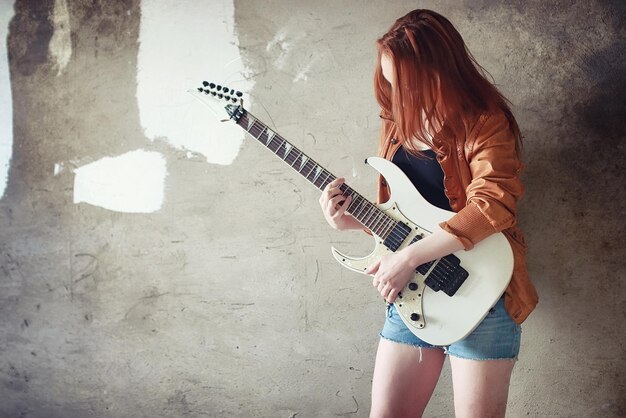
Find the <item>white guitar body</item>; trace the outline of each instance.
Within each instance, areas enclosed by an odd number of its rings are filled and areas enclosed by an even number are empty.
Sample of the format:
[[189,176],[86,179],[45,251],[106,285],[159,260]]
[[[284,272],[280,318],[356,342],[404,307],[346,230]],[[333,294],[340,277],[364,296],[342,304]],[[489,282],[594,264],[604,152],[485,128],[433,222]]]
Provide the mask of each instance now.
[[[412,332],[421,339],[433,345],[446,346],[463,338],[473,331],[499,299],[508,285],[513,269],[513,256],[509,242],[501,232],[490,236],[480,242],[468,251],[460,251],[454,254],[461,262],[461,266],[470,274],[453,296],[449,296],[441,291],[434,291],[424,283],[432,268],[424,275],[416,272],[413,288],[405,287],[394,303],[403,321]],[[427,235],[438,229],[438,224],[451,218],[455,213],[434,207],[423,198],[403,172],[391,162],[379,157],[371,157],[366,162],[383,175],[391,189],[391,199],[378,207],[393,219],[404,222],[412,228],[412,232],[399,249],[409,246],[415,236],[421,234]],[[336,260],[350,270],[362,273],[382,256],[391,252],[384,244],[381,238],[375,235],[375,247],[372,253],[365,257],[359,258],[349,257],[332,248],[332,253]],[[419,224],[413,223],[412,219],[419,220]]]

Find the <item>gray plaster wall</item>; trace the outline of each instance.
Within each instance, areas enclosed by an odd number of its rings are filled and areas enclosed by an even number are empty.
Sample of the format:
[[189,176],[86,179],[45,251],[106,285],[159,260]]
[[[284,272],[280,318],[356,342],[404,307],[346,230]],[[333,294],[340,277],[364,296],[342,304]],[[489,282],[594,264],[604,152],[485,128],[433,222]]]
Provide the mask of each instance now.
[[[8,38],[14,119],[14,143],[7,190],[0,203],[0,417],[367,417],[377,333],[384,319],[384,306],[367,278],[342,269],[330,256],[330,244],[354,254],[365,253],[371,244],[366,234],[334,232],[326,225],[318,208],[318,191],[248,138],[233,165],[213,165],[175,150],[163,141],[147,141],[140,127],[135,93],[140,3],[136,1],[68,1],[73,55],[66,71],[59,77],[46,52],[51,35],[51,2],[17,0]],[[519,222],[527,233],[529,269],[540,295],[540,304],[524,325],[521,354],[512,378],[508,416],[611,417],[626,416],[624,367],[625,275],[625,71],[624,2],[604,0],[538,1],[236,1],[234,18],[240,49],[255,85],[253,111],[324,166],[344,177],[367,197],[374,197],[375,174],[361,162],[376,151],[378,111],[371,91],[376,39],[398,17],[416,7],[433,8],[450,18],[464,36],[469,47],[512,103],[524,136],[527,193],[519,208]],[[81,164],[138,148],[160,151],[167,159],[166,201],[161,210],[151,214],[125,214],[73,202],[73,175],[70,169],[53,176],[55,162],[74,160]],[[425,416],[453,417],[451,381],[447,364]],[[266,47],[281,29],[292,46],[281,71],[272,65],[282,51]],[[294,82],[295,75],[312,60],[307,79]]]

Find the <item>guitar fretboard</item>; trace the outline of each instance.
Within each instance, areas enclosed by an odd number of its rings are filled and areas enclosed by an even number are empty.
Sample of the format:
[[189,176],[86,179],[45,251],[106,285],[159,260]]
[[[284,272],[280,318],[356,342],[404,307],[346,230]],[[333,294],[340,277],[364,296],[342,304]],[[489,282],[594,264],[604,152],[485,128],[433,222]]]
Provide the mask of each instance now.
[[[281,136],[270,129],[262,122],[241,107],[237,116],[233,118],[239,126],[243,128],[263,145],[284,161],[292,168],[320,190],[324,189],[328,184],[335,180],[335,176]],[[395,233],[398,223],[383,212],[375,205],[363,197],[345,183],[340,186],[343,196],[352,196],[352,200],[347,210],[352,216],[378,236],[386,239]]]

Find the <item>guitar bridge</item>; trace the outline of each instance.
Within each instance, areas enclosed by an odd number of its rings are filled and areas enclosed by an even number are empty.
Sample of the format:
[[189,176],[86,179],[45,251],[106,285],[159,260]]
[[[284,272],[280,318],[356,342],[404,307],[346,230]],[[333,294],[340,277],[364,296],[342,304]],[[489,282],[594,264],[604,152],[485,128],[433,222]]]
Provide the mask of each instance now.
[[440,259],[439,260],[426,279],[425,284],[436,292],[442,290],[447,296],[453,296],[465,281],[470,274],[460,266],[460,260],[452,254],[447,256]]
[[[464,282],[469,276],[468,272],[460,266],[460,260],[453,253],[438,260],[428,262],[421,265],[416,268],[416,272],[426,277],[424,284],[436,292],[441,290],[449,296],[453,296]],[[412,244],[423,238],[422,234],[415,236],[411,243]],[[432,270],[431,267],[437,263]]]

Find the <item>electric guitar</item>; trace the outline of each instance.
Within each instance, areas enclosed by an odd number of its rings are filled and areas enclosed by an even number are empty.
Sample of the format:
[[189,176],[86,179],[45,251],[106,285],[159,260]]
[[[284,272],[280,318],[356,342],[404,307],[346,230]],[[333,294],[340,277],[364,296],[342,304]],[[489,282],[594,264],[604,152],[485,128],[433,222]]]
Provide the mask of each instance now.
[[[503,233],[495,233],[481,241],[470,250],[457,252],[417,267],[415,276],[398,295],[394,303],[403,321],[412,332],[421,339],[433,345],[444,346],[460,340],[472,332],[499,299],[510,281],[513,268],[513,254],[509,243]],[[350,270],[364,274],[365,270],[382,256],[399,250],[421,239],[438,228],[438,224],[451,218],[455,213],[434,207],[424,199],[403,172],[390,161],[377,157],[369,157],[365,162],[384,176],[391,189],[391,197],[389,201],[380,205],[373,204],[344,183],[339,187],[344,196],[353,196],[347,212],[372,232],[375,242],[375,247],[372,253],[364,257],[351,257],[340,252],[333,247],[332,254],[339,263]],[[227,103],[224,108],[229,117],[259,142],[320,190],[337,178],[242,107],[242,92],[204,81],[201,87],[189,92],[207,105],[206,97]]]

